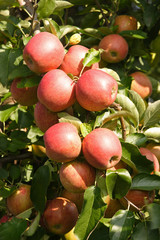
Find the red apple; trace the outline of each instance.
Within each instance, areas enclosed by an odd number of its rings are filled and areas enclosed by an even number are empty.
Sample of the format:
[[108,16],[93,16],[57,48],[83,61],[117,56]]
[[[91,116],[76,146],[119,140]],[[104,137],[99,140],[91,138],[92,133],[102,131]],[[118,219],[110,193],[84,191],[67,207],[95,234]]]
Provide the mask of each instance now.
[[116,81],[112,76],[101,70],[97,69],[91,69],[82,74],[82,75],[79,79],[76,85],[76,98],[80,105],[84,108],[90,111],[99,111],[103,110],[109,106],[115,101],[117,94],[118,89],[118,85]]
[[155,173],[156,171],[159,172],[160,170],[159,162],[156,156],[154,156],[156,155],[152,153],[149,149],[141,147],[140,149],[139,149],[141,154],[144,156],[146,156],[147,159],[153,162],[154,168]]
[[39,84],[37,93],[38,97],[38,100],[47,108],[51,111],[56,112],[62,111],[71,106],[72,106],[76,99],[75,96],[75,82],[73,82],[71,78],[63,71],[59,69],[55,69],[46,73],[41,80]]
[[[82,63],[85,56],[89,49],[88,48],[81,45],[73,45],[75,46],[71,46],[68,51],[65,55],[65,56],[61,65],[60,68],[62,70],[67,74],[71,73],[72,74],[75,76],[79,76],[81,71],[83,67],[83,63]],[[99,64],[97,62],[90,67],[87,67],[83,70],[85,71],[91,68],[92,69],[98,68],[99,66]]]
[[94,167],[100,169],[105,169],[103,170],[110,168],[114,166],[120,161],[122,154],[122,149],[121,144],[118,138],[114,132],[109,129],[105,128],[97,128],[90,132],[83,140],[82,145],[82,149],[85,159]]
[[101,55],[102,59],[107,62],[112,63],[117,63],[125,59],[128,53],[128,44],[126,40],[121,36],[118,34],[110,34],[101,39],[101,40],[99,44],[99,48],[104,50]]
[[160,144],[153,142],[151,142],[147,144],[146,147],[148,149],[156,156],[159,162],[160,162]]
[[152,85],[150,80],[146,74],[142,72],[138,71],[136,72],[130,74],[130,75],[133,79],[131,83],[131,90],[134,90],[136,92],[144,99],[150,96],[152,92]]
[[116,16],[114,24],[114,26],[117,26],[118,27],[116,32],[119,33],[123,31],[133,30],[137,30],[137,19],[132,16],[126,15],[120,15]]
[[108,196],[110,195],[107,195],[105,201],[107,204],[107,208],[105,212],[105,216],[103,217],[108,218],[112,218],[113,216],[118,210],[123,209],[124,209],[124,208],[118,199],[112,199]]
[[46,149],[46,153],[49,158],[55,161],[60,162],[66,162],[71,161],[78,157],[81,151],[81,140],[79,134],[78,136],[78,131],[76,127],[70,123],[66,122],[62,122],[54,125],[47,130],[44,135],[44,142]]
[[64,163],[61,167],[59,172],[60,180],[64,188],[70,192],[80,193],[85,191],[89,186],[94,185],[95,181],[95,169],[90,165],[86,162],[83,162],[76,160],[73,161],[68,163]]
[[70,231],[75,225],[77,221],[78,217],[78,211],[76,205],[72,202],[65,198],[59,197],[55,198],[55,199],[48,201],[46,208],[43,214],[43,221],[47,229],[51,232],[57,234],[62,235]]
[[[120,199],[121,204],[126,208],[128,207],[128,203],[130,203],[125,199],[128,199],[132,204],[130,206],[130,210],[134,211],[138,211],[138,207],[140,209],[144,207],[145,205],[153,202],[155,197],[155,191],[151,191],[135,190],[129,190],[125,197],[125,198]],[[133,203],[134,205],[132,205]],[[135,205],[135,207],[133,206]]]
[[60,66],[63,60],[65,53],[64,48],[62,44],[58,38],[54,35],[48,32],[40,32],[31,38],[25,47],[23,53],[23,58],[30,70],[36,73],[44,73],[57,68]]
[[45,107],[44,105],[39,102],[35,105],[34,114],[34,119],[36,124],[42,132],[45,132],[48,128],[57,123],[58,123],[58,118],[57,114],[58,113],[52,112]]
[[4,215],[4,216],[0,218],[0,224],[2,223],[6,223],[5,222],[9,221],[10,217],[8,215]]
[[10,92],[11,90],[11,94],[13,98],[13,99],[21,105],[26,106],[31,106],[38,102],[37,95],[37,90],[38,86],[28,87],[19,88],[17,85],[21,82],[21,79],[19,78],[17,78],[13,80],[11,85]]
[[14,191],[12,195],[7,198],[7,205],[9,212],[11,212],[14,216],[19,214],[32,207],[33,207],[33,204],[30,198],[30,192],[31,186],[26,184],[21,184],[19,188]]
[[82,207],[84,198],[84,193],[77,193],[68,191],[65,189],[64,188],[61,194],[61,197],[63,197],[69,200],[74,203],[76,204],[74,205],[76,205],[79,212],[81,212]]

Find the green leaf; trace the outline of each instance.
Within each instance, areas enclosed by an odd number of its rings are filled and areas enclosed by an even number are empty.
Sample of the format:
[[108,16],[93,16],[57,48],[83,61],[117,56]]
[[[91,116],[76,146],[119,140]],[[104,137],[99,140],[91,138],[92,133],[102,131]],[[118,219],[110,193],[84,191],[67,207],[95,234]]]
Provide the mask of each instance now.
[[151,127],[153,126],[160,121],[160,100],[155,101],[154,103],[152,103],[148,106],[144,115],[144,127]]
[[154,127],[147,129],[144,133],[144,134],[147,138],[156,139],[160,140],[160,127]]
[[11,0],[7,0],[3,1],[5,0],[0,0],[0,9],[5,9],[6,11],[6,8],[11,7],[18,7],[19,5],[17,1],[15,0],[9,1]]
[[76,127],[78,131],[80,131],[80,127],[82,123],[80,119],[69,114],[65,112],[61,112],[57,113],[59,118],[59,122],[68,122],[72,124]]
[[12,188],[4,187],[0,188],[0,197],[5,198],[9,197],[14,191],[16,188],[15,186],[10,187]]
[[62,1],[64,0],[60,1],[56,0],[55,3],[55,11],[59,11],[64,9],[69,8],[73,6],[73,4],[67,1]]
[[13,218],[9,221],[5,223],[0,225],[0,239],[3,240],[10,240],[8,239],[20,240],[21,238],[22,233],[23,233],[28,226],[27,225],[27,221],[23,219],[15,218],[15,217]]
[[36,231],[39,225],[40,218],[41,216],[39,211],[32,223],[27,230],[28,231],[25,231],[24,235],[30,237],[28,236],[33,236],[33,235]]
[[10,80],[21,77],[25,77],[33,75],[33,71],[32,73],[31,70],[25,65],[20,65],[13,69],[13,71],[9,72],[8,77],[9,81]]
[[105,112],[97,116],[94,124],[94,130],[96,127],[100,127],[103,122],[104,120],[105,122],[105,119],[109,117],[110,113],[111,112]]
[[31,190],[31,199],[36,209],[42,213],[44,210],[46,202],[46,195],[49,183],[50,183],[50,174],[49,167],[46,165],[42,166],[40,166],[35,173],[32,181]]
[[146,108],[145,102],[144,101],[138,93],[132,90],[129,90],[129,97],[131,100],[135,105],[139,113],[139,120],[141,121],[143,118]]
[[76,26],[68,25],[63,25],[65,26],[60,26],[60,30],[61,34],[60,35],[60,39],[64,37],[65,35],[74,31],[76,31],[80,30],[80,28]]
[[44,135],[44,134],[39,128],[35,126],[31,126],[28,132],[28,136],[27,134],[28,139],[30,139],[32,143],[36,142],[39,138],[40,137]]
[[42,19],[44,24],[44,26],[47,32],[50,32],[55,35],[56,35],[59,39],[61,34],[59,25],[53,20],[49,18],[47,19]]
[[126,195],[131,185],[131,177],[128,171],[125,169],[110,170],[108,169],[106,173],[106,183],[107,189],[109,196],[113,199],[119,199]]
[[141,173],[136,175],[135,175],[132,180],[131,190],[132,189],[136,189],[149,191],[154,190],[159,190],[160,188],[160,176],[148,174],[146,173]]
[[41,77],[37,76],[32,74],[32,77],[28,76],[30,77],[25,77],[21,79],[21,80],[17,85],[18,88],[31,87],[38,86],[39,83],[41,79]]
[[143,134],[144,133],[139,133],[135,132],[137,133],[133,133],[126,136],[126,142],[139,146],[140,146],[146,143],[147,141],[147,136],[146,138],[145,133]]
[[39,19],[47,18],[48,17],[52,14],[55,9],[56,5],[56,1],[54,0],[40,0],[38,3],[38,7],[37,12]]
[[17,106],[17,104],[15,105],[7,105],[9,106],[6,105],[1,108],[0,113],[0,121],[3,122],[7,121],[12,113],[16,110]]
[[120,34],[121,36],[126,37],[130,37],[138,39],[146,39],[147,37],[147,33],[140,30],[128,30],[126,31],[122,31]]
[[100,69],[106,72],[106,73],[110,75],[118,82],[120,82],[120,78],[117,72],[112,69],[106,68],[102,68]]
[[134,216],[132,212],[127,210],[119,210],[112,218],[110,224],[110,240],[127,240],[129,236],[131,233],[135,220],[134,221]]
[[150,223],[145,221],[141,222],[140,222],[135,226],[132,236],[132,240],[144,240],[142,239],[147,240],[152,239],[156,240],[156,239],[158,240],[159,238],[159,230],[157,229],[153,229],[155,230],[150,229]]
[[6,169],[2,168],[0,168],[0,179],[2,179],[3,180],[8,178],[9,174],[9,173]]
[[133,117],[131,120],[135,126],[136,127],[138,126],[139,122],[139,114],[137,109],[134,103],[126,96],[122,94],[119,94],[118,92],[115,102],[119,104],[120,104],[120,105],[122,108],[122,110],[126,110],[127,111],[134,117],[134,121],[133,122]]
[[83,68],[87,67],[85,66],[89,67],[93,64],[100,61],[101,60],[101,56],[100,51],[97,50],[93,48],[89,49],[84,58],[82,64],[83,62]]
[[92,125],[88,123],[82,123],[80,126],[80,130],[83,137],[87,136],[92,130]]
[[147,205],[147,209],[149,213],[151,221],[151,229],[156,229],[160,228],[160,205],[156,203],[152,203]]
[[9,169],[9,173],[10,177],[14,180],[19,178],[21,175],[20,167],[16,165],[11,165],[11,167]]
[[104,214],[105,210],[107,206],[102,200],[101,197],[100,190],[98,187],[92,186],[88,188],[87,188],[84,194],[84,204],[79,218],[76,224],[74,232],[78,239],[78,240],[82,240],[87,239],[87,237],[92,230],[94,229],[97,224],[97,222],[101,219]]

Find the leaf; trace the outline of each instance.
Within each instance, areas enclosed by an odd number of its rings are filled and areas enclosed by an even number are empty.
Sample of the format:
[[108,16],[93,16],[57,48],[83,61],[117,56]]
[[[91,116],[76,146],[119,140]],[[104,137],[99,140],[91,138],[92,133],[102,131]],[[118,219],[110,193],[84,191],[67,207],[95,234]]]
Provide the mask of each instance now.
[[144,134],[147,138],[151,138],[160,140],[160,127],[153,127],[151,128],[150,128],[145,131],[144,130]]
[[73,116],[65,112],[61,112],[57,113],[59,118],[59,122],[68,122],[72,124],[76,127],[78,131],[80,131],[80,127],[82,123],[79,118]]
[[128,171],[125,169],[110,170],[108,169],[106,173],[106,184],[108,193],[111,199],[116,199],[114,198],[119,199],[126,195],[131,185],[131,177]]
[[94,130],[96,127],[100,127],[103,122],[104,120],[105,122],[105,119],[109,117],[110,113],[111,112],[106,112],[102,113],[102,114],[97,116],[94,124]]
[[11,7],[18,7],[19,5],[17,1],[15,0],[9,1],[11,0],[7,0],[3,1],[5,0],[0,0],[0,9],[5,9],[6,11],[6,8]]
[[3,106],[0,111],[0,121],[3,122],[7,121],[12,113],[16,110],[17,106],[17,103],[16,105],[12,105],[6,106],[8,105]]
[[151,127],[153,126],[160,121],[160,100],[155,101],[154,103],[152,103],[148,106],[144,115],[144,127]]
[[141,121],[143,118],[146,108],[145,102],[144,101],[138,93],[132,90],[129,90],[129,97],[131,100],[135,105],[139,113],[139,120]]
[[146,138],[145,134],[141,133],[136,133],[138,132],[134,133],[133,133],[126,136],[126,142],[139,146],[140,146],[144,144],[147,142],[147,136]]
[[11,220],[5,223],[0,225],[0,239],[3,240],[10,240],[8,239],[20,240],[21,238],[22,233],[23,233],[28,226],[27,227],[27,222],[26,220],[13,217]]
[[31,188],[31,199],[36,209],[42,213],[44,210],[46,202],[46,195],[49,183],[50,183],[50,174],[49,167],[46,165],[42,166],[40,166],[35,173],[33,177]]
[[6,169],[2,168],[0,168],[0,179],[3,180],[8,178],[9,174],[9,173]]
[[55,0],[40,0],[38,3],[37,13],[40,20],[41,19],[46,18],[50,16],[53,12],[56,6],[56,4]]
[[143,31],[139,30],[129,30],[125,31],[122,31],[120,34],[121,36],[126,37],[130,37],[138,39],[146,39],[147,37],[147,33]]
[[10,177],[14,180],[19,178],[21,175],[20,167],[16,165],[11,165],[11,167],[9,169],[9,173]]
[[36,142],[37,141],[39,137],[43,136],[44,134],[38,127],[32,126],[31,126],[28,132],[28,136],[27,134],[28,139],[30,139],[32,143]]
[[87,134],[89,134],[92,130],[92,125],[88,123],[82,123],[80,126],[80,130],[83,137],[87,136]]
[[90,186],[92,187],[87,188],[84,194],[84,204],[79,218],[75,226],[75,228],[74,232],[78,240],[82,240],[87,239],[87,237],[89,234],[95,227],[104,214],[107,205],[102,201],[99,188],[94,186]]
[[151,221],[151,229],[156,229],[160,228],[160,205],[156,203],[152,203],[147,205],[147,209],[149,213]]
[[55,3],[55,11],[59,11],[64,9],[69,8],[73,6],[73,4],[67,1],[60,1],[56,0]]
[[4,187],[0,188],[0,197],[5,198],[9,197],[14,191],[15,189],[16,191],[16,187],[14,186],[10,187],[12,188]]
[[134,216],[132,212],[127,210],[119,210],[112,218],[110,224],[110,233],[109,231],[110,236],[110,240],[127,240],[129,236],[131,233],[134,223]]
[[28,236],[33,236],[33,235],[36,231],[39,225],[40,218],[41,216],[39,211],[37,215],[38,216],[36,216],[31,224],[27,230],[27,231],[24,232],[24,235],[30,237]]
[[101,56],[100,51],[97,50],[93,48],[89,49],[84,58],[82,64],[83,62],[83,68],[87,67],[85,66],[89,67],[93,64],[99,62],[101,60]]
[[119,104],[120,104],[120,105],[122,108],[122,110],[126,110],[126,111],[130,112],[130,114],[134,116],[134,122],[132,117],[132,119],[131,119],[133,123],[135,126],[136,127],[138,126],[139,122],[139,114],[137,109],[134,103],[126,96],[122,94],[119,94],[118,92],[115,102]]
[[18,66],[11,71],[8,75],[8,79],[10,80],[21,77],[26,77],[32,75],[33,75],[33,71],[32,73],[31,70],[25,65],[22,65]]
[[160,188],[160,176],[148,174],[146,173],[140,173],[136,175],[135,175],[132,180],[132,181],[131,189],[136,189],[149,191],[154,190],[159,190]]
[[106,68],[102,68],[100,69],[106,72],[106,73],[110,75],[118,82],[120,81],[120,78],[117,72],[112,69]]
[[74,31],[76,31],[80,30],[80,28],[76,26],[68,25],[64,25],[66,26],[60,26],[60,31],[61,35],[60,33],[60,39],[64,37],[65,35]]

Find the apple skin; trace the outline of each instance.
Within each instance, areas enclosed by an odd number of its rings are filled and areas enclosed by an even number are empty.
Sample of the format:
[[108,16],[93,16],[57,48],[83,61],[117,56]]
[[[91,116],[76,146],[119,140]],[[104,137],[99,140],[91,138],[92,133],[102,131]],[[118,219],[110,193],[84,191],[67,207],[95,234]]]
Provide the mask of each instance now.
[[10,87],[11,94],[14,100],[20,104],[20,105],[25,106],[31,106],[37,103],[38,99],[37,98],[37,90],[38,86],[29,87],[19,88],[17,86],[21,81],[21,79],[20,78],[16,78],[12,81],[11,85],[11,89]]
[[84,197],[84,193],[77,193],[68,191],[65,189],[64,188],[61,194],[61,197],[63,197],[69,200],[74,203],[75,203],[75,204],[77,207],[79,213],[80,213],[82,208]]
[[10,217],[7,215],[5,215],[1,217],[0,220],[0,224],[4,223],[10,220]]
[[78,136],[78,131],[76,127],[70,123],[66,122],[62,122],[54,125],[47,130],[44,135],[44,142],[46,149],[46,153],[49,158],[57,162],[68,162],[73,160],[78,157],[81,151],[81,140],[79,134]]
[[136,92],[144,99],[148,97],[152,94],[152,85],[150,80],[146,74],[142,72],[138,71],[136,72],[130,74],[130,75],[133,79],[131,83],[131,85],[130,89]]
[[39,102],[40,102],[47,108],[51,111],[56,112],[62,111],[69,107],[73,105],[76,100],[75,93],[75,82],[63,71],[59,69],[55,69],[46,73],[41,80],[38,86],[37,94]]
[[156,143],[153,143],[151,142],[147,144],[146,147],[148,149],[156,156],[159,162],[160,162],[160,144]]
[[[71,46],[68,51],[65,55],[65,56],[61,65],[60,68],[62,70],[67,74],[69,74],[69,73],[75,76],[79,76],[81,71],[83,67],[83,63],[82,63],[85,56],[89,49],[87,47],[80,45],[73,45],[75,46]],[[99,67],[99,65],[98,63],[94,63],[91,67],[85,67],[84,72],[89,69],[94,69]]]
[[54,35],[48,32],[40,32],[31,38],[25,47],[23,51],[23,58],[30,70],[38,74],[40,73],[44,73],[57,68],[60,66],[63,60],[65,53],[64,48],[62,44],[58,38]]
[[118,199],[111,199],[109,195],[107,195],[105,201],[106,204],[107,202],[107,209],[106,209],[104,217],[107,218],[112,218],[113,216],[118,210],[123,209],[124,209],[124,208]]
[[19,214],[32,207],[33,207],[33,204],[30,198],[30,192],[31,186],[26,184],[21,184],[19,188],[13,192],[13,194],[7,198],[7,207],[10,213],[11,213],[15,216]]
[[89,186],[94,185],[95,181],[96,172],[94,168],[89,164],[87,162],[83,162],[76,160],[73,161],[68,163],[65,163],[61,165],[59,173],[60,179],[60,180],[64,188],[70,192],[79,193],[83,193]]
[[128,53],[128,44],[126,40],[123,37],[118,34],[110,34],[101,39],[101,40],[99,44],[99,49],[103,49],[104,50],[101,54],[102,60],[103,60],[109,63],[116,63],[120,62],[125,59]]
[[[133,211],[138,211],[137,206],[139,209],[142,209],[145,205],[153,202],[155,197],[155,191],[151,191],[137,190],[132,190],[130,189],[126,195],[125,197],[132,203],[136,206],[136,207],[132,206],[134,205],[130,205],[130,210]],[[125,198],[121,198],[120,201],[122,205],[126,208],[128,207],[128,203],[126,199]]]
[[59,197],[56,198],[48,201],[46,207],[46,208],[43,214],[43,222],[48,230],[49,231],[56,234],[61,235],[62,235],[70,231],[75,225],[77,221],[78,217],[78,211],[76,205],[72,202],[65,198]]
[[137,30],[137,19],[132,16],[126,15],[120,15],[116,16],[114,24],[114,26],[117,26],[118,27],[116,33],[119,33],[123,31],[133,30]]
[[139,149],[141,154],[144,156],[146,156],[147,159],[153,162],[154,168],[154,172],[159,172],[160,170],[159,162],[156,156],[154,156],[156,155],[152,153],[149,149],[141,147],[140,149]]
[[45,107],[44,105],[39,102],[37,102],[36,106],[35,104],[34,115],[34,119],[36,124],[41,131],[44,132],[50,127],[55,124],[58,123],[58,118],[57,113],[53,112],[52,112]]
[[86,160],[87,160],[89,164],[98,169],[105,170],[109,168],[113,167],[120,161],[122,154],[122,149],[121,144],[118,138],[114,132],[109,129],[105,128],[97,128],[92,131],[83,139],[82,146],[82,151]]
[[101,70],[97,69],[91,69],[82,74],[82,75],[79,79],[76,85],[76,98],[80,105],[87,110],[92,111],[101,111],[103,110],[109,106],[115,101],[117,94],[118,89],[118,85],[116,81],[112,76]]
[[35,144],[32,144],[32,151],[35,156],[42,157],[46,157],[46,150],[44,146]]

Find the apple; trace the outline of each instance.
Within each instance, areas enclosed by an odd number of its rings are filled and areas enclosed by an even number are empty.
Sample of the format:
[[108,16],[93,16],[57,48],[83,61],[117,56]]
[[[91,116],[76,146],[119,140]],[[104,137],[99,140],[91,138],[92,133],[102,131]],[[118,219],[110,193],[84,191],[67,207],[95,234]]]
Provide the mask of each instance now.
[[107,210],[106,208],[104,217],[107,218],[112,218],[113,216],[118,210],[123,209],[124,209],[124,208],[118,199],[111,199],[109,195],[107,195],[105,201],[107,205]]
[[[121,198],[120,201],[122,205],[126,208],[128,208],[129,200],[132,204],[130,206],[130,210],[133,211],[138,211],[138,210],[143,208],[145,205],[153,202],[155,197],[155,191],[150,191],[138,190],[134,190],[130,189],[126,195],[125,198]],[[133,204],[135,205],[132,205]]]
[[90,111],[101,111],[108,107],[109,106],[115,101],[117,94],[118,89],[118,85],[116,81],[112,76],[105,72],[101,70],[97,69],[92,69],[88,70],[84,73],[82,75],[79,79],[76,85],[76,98],[80,105],[84,108]]
[[128,53],[128,44],[126,40],[123,37],[118,34],[110,34],[101,39],[101,40],[99,44],[99,49],[103,49],[104,50],[101,54],[102,60],[103,60],[109,63],[116,63],[120,62],[125,59]]
[[[75,46],[71,46],[68,51],[65,55],[65,56],[61,65],[60,68],[62,70],[67,74],[69,74],[69,73],[75,76],[79,76],[81,71],[83,67],[83,63],[82,63],[85,56],[89,49],[87,47],[80,45],[73,45]],[[94,63],[91,67],[85,67],[85,68],[83,72],[89,69],[94,69],[99,67],[99,65],[98,63]]]
[[25,62],[31,71],[32,71],[38,74],[40,73],[44,73],[57,68],[60,66],[63,60],[65,53],[64,48],[62,44],[58,38],[54,35],[48,32],[40,32],[32,37],[29,41],[25,47],[23,51],[23,57]]
[[84,197],[84,193],[79,193],[71,192],[65,189],[64,188],[61,194],[61,197],[63,197],[71,201],[72,202],[74,202],[77,207],[79,213],[80,213],[82,208]]
[[18,85],[21,81],[21,79],[20,78],[16,78],[12,81],[11,85],[11,89],[10,87],[11,94],[14,100],[21,105],[26,106],[31,106],[38,102],[37,95],[37,90],[38,86],[28,87],[19,88]]
[[143,147],[139,147],[141,148],[139,149],[141,154],[144,156],[146,156],[147,159],[153,162],[154,167],[154,171],[157,172],[159,172],[160,170],[159,162],[157,158],[154,153],[153,153],[148,149]]
[[78,157],[81,151],[81,140],[76,127],[72,124],[68,122],[62,122],[56,124],[52,126],[45,132],[44,137],[44,142],[46,149],[46,153],[49,158],[55,161],[60,162],[66,162],[71,161]]
[[120,15],[116,16],[114,24],[114,26],[117,26],[117,30],[116,33],[119,33],[123,31],[133,30],[137,30],[137,19],[135,17],[127,15]]
[[45,209],[43,215],[43,221],[45,225],[48,230],[49,231],[56,234],[62,235],[70,231],[75,225],[77,221],[78,217],[78,211],[76,205],[72,202],[65,198],[61,197],[57,197],[57,198],[48,201]]
[[146,147],[148,149],[156,156],[159,162],[160,162],[160,144],[152,142],[151,142],[147,144]]
[[7,207],[10,213],[11,213],[15,216],[23,212],[32,207],[33,207],[33,204],[30,198],[30,192],[31,186],[26,184],[21,184],[18,189],[15,190],[7,199]]
[[121,144],[118,138],[114,132],[109,129],[105,128],[98,128],[93,130],[83,139],[82,146],[82,151],[86,160],[87,160],[89,164],[98,169],[105,170],[114,166],[120,161],[122,154],[122,149]]
[[74,161],[62,164],[62,165],[59,172],[60,180],[64,188],[70,192],[80,193],[85,191],[89,186],[94,185],[95,181],[95,178],[96,174],[95,170],[91,165],[86,162],[75,160]]
[[152,86],[151,82],[149,78],[145,73],[138,71],[131,73],[130,75],[132,78],[133,79],[131,83],[131,87],[130,88],[136,92],[144,99],[150,96],[152,92]]
[[75,82],[63,71],[59,69],[53,69],[45,74],[41,80],[38,86],[37,94],[39,102],[40,102],[47,108],[51,111],[56,112],[62,111],[69,107],[73,105],[76,100],[75,93]]
[[0,220],[0,224],[4,223],[8,221],[9,221],[10,217],[7,215],[5,215],[1,217]]
[[52,112],[43,105],[42,103],[38,102],[37,103],[35,106],[34,113],[34,119],[36,124],[41,131],[44,132],[50,127],[55,124],[58,123],[58,118],[57,113],[53,112]]
[[35,144],[32,144],[32,151],[35,156],[41,157],[45,157],[46,155],[46,150],[44,146]]

